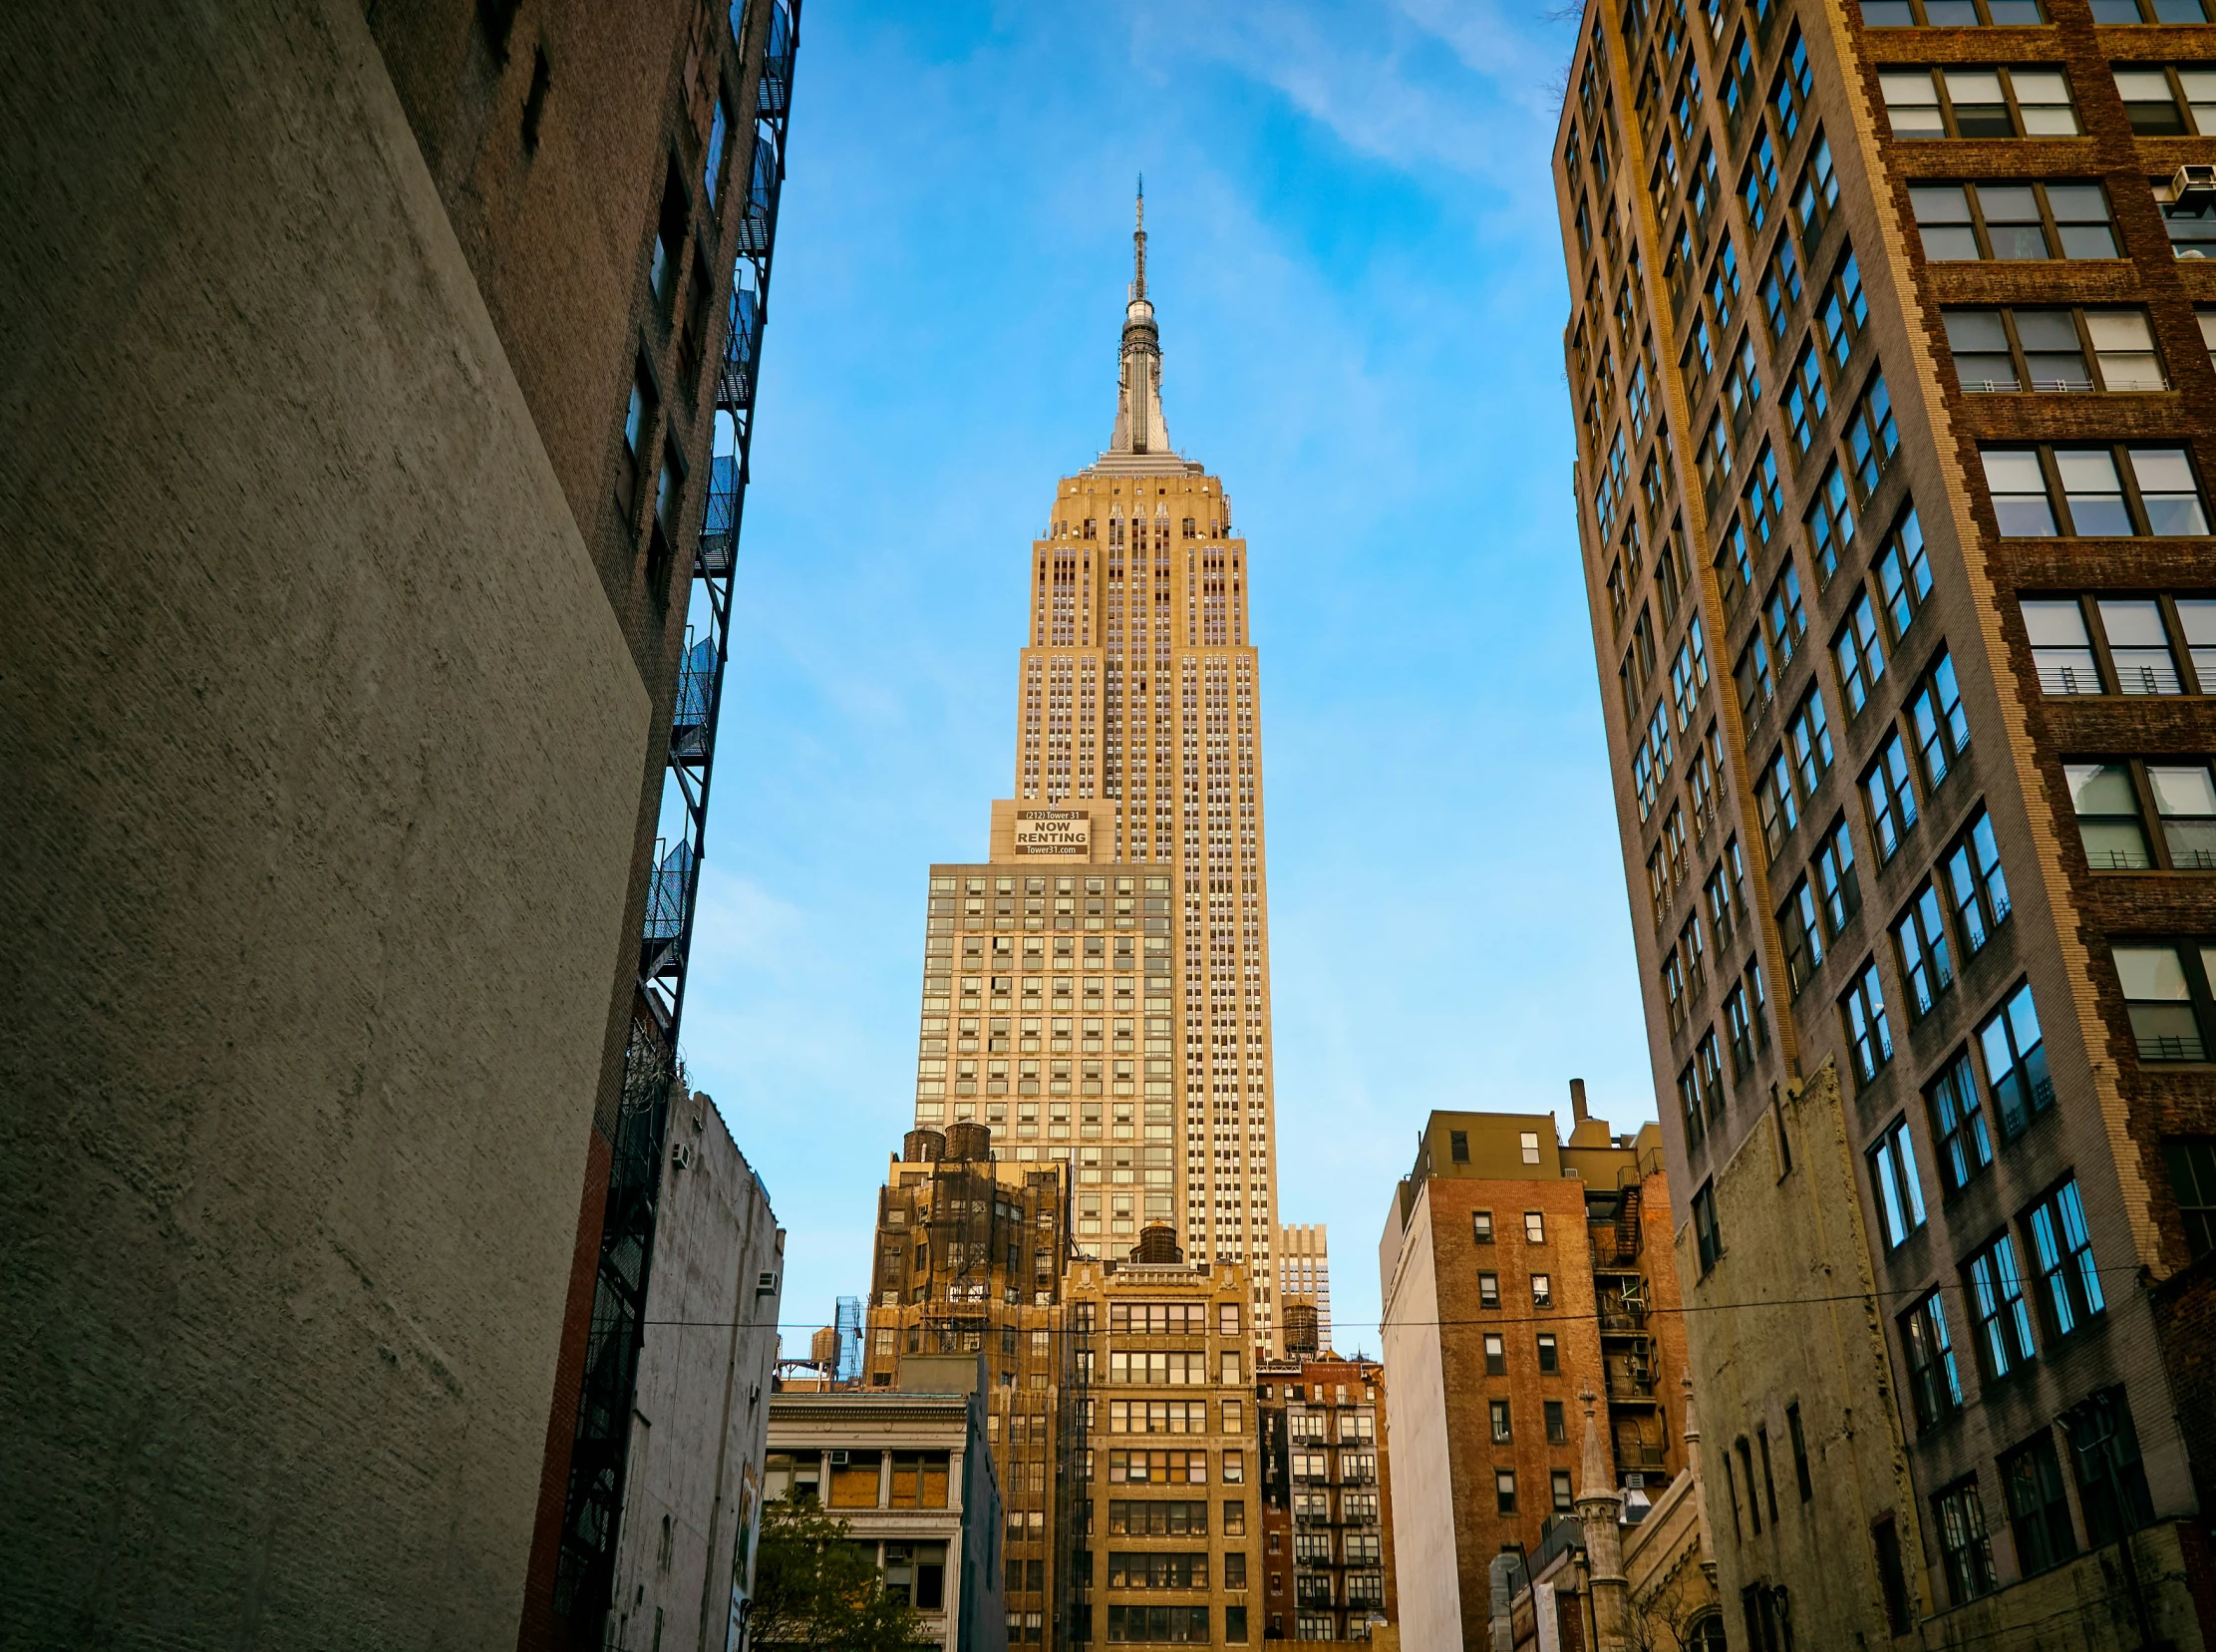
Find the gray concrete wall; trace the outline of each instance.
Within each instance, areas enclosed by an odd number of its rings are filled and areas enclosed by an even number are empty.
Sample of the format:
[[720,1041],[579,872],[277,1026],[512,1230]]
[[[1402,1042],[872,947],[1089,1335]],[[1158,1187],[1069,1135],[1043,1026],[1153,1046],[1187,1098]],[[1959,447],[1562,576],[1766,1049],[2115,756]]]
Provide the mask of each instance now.
[[649,713],[646,695],[382,66],[350,0],[296,7],[111,1],[0,17],[0,1422],[7,1436],[0,1643],[81,1646],[494,1646],[513,1643],[609,989],[628,949],[620,920]]
[[[673,1106],[634,1413],[624,1511],[614,1571],[615,1645],[677,1651],[728,1646],[736,1567],[751,1588],[754,1534],[759,1525],[772,1376],[777,1358],[784,1241],[768,1196],[708,1096],[695,1094]],[[759,1288],[765,1274],[778,1282],[767,1294]]]

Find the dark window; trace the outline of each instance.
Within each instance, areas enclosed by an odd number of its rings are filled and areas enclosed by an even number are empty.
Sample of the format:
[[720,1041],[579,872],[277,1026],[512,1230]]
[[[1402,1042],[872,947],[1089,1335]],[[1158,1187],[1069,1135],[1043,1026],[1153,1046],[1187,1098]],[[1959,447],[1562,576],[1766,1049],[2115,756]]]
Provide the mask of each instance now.
[[2052,1568],[2078,1552],[2063,1484],[2051,1431],[2043,1429],[2038,1435],[2002,1457],[1999,1464],[2020,1570],[2028,1577]]
[[1692,1208],[1702,1275],[1711,1271],[1723,1253],[1722,1241],[1717,1219],[1713,1183],[1704,1183],[1694,1196]]
[[1449,1144],[1450,1157],[1453,1162],[1461,1163],[1469,1161],[1468,1141],[1466,1132],[1454,1131],[1449,1133]]
[[1941,1295],[1934,1289],[1901,1319],[1900,1328],[1909,1371],[1911,1396],[1919,1424],[1927,1429],[1959,1411],[1964,1400]]
[[2098,1548],[2153,1521],[2153,1511],[2130,1411],[2122,1388],[2107,1388],[2096,1393],[2064,1415],[2089,1546]]
[[639,490],[646,477],[659,402],[653,381],[644,364],[636,364],[623,430],[624,450],[617,477],[616,496],[627,522],[633,519]]
[[1566,1443],[1566,1425],[1564,1403],[1557,1400],[1544,1401],[1545,1432],[1548,1443]]
[[1889,1626],[1895,1635],[1906,1634],[1912,1626],[1911,1608],[1897,1530],[1894,1520],[1889,1515],[1875,1522],[1871,1530]]
[[1800,1501],[1812,1500],[1813,1493],[1812,1478],[1799,1406],[1795,1403],[1786,1407],[1786,1417],[1794,1461],[1796,1485]]
[[2196,1259],[2216,1249],[2216,1141],[2189,1140],[2166,1143],[2163,1152],[2170,1181],[2189,1251]]
[[1948,1581],[1951,1603],[1958,1607],[1993,1591],[1997,1583],[1988,1539],[1975,1476],[1965,1479],[1934,1495],[1932,1500],[1944,1571]]

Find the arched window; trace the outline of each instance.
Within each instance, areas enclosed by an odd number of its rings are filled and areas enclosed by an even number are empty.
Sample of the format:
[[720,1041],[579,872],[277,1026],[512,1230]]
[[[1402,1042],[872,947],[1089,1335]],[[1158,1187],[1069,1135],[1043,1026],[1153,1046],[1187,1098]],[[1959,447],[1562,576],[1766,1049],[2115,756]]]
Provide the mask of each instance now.
[[1710,1613],[1688,1626],[1684,1643],[1689,1652],[1726,1652],[1727,1646],[1723,1616],[1719,1611]]

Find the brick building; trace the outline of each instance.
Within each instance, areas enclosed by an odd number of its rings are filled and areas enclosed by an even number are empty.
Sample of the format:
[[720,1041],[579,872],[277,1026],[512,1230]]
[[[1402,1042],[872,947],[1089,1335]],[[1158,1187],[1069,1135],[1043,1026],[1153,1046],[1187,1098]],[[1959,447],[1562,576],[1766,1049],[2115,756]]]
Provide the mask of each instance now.
[[1391,1479],[1384,1367],[1376,1361],[1340,1359],[1310,1352],[1262,1362],[1256,1370],[1257,1427],[1261,1482],[1265,1638],[1334,1643],[1367,1642],[1373,1638],[1374,1620],[1395,1621],[1394,1558],[1390,1518]]
[[[721,656],[712,590],[727,592],[791,81],[795,0],[203,6],[91,3],[9,16],[9,237],[0,257],[0,357],[11,392],[0,451],[0,526],[19,549],[0,576],[8,919],[17,1021],[3,1066],[9,1095],[45,1097],[38,1126],[10,1136],[0,1192],[26,1245],[3,1290],[15,1323],[68,1329],[0,1385],[26,1486],[0,1529],[26,1581],[11,1614],[40,1643],[431,1641],[599,1645],[612,1574]],[[654,850],[673,766],[694,789],[674,862]]]
[[[1578,429],[1579,523],[1653,1055],[1693,1303],[1814,1297],[1826,1267],[1865,1279],[1883,1358],[1811,1370],[1772,1360],[1775,1314],[1694,1315],[1696,1380],[1728,1387],[1737,1414],[1708,1406],[1711,1438],[1804,1441],[1818,1489],[1718,1550],[1751,1637],[1922,1634],[1929,1643],[2009,1636],[2085,1601],[2092,1645],[2172,1632],[2193,1645],[2216,1590],[2208,1560],[2210,1139],[2216,1128],[2208,968],[2216,627],[2208,491],[2216,472],[2216,269],[2205,258],[2216,223],[2216,40],[2195,0],[1865,0],[1861,5],[1666,1],[1587,9],[1553,159],[1574,309],[1564,336]],[[1794,1165],[1832,1167],[1842,1142],[1852,1198],[1820,1232],[1791,1218]],[[1736,1450],[1711,1454],[1711,1508],[1746,1469]]]
[[1411,1172],[1397,1187],[1380,1242],[1384,1359],[1393,1381],[1386,1392],[1398,1467],[1392,1488],[1400,1633],[1412,1647],[1481,1640],[1489,1613],[1491,1559],[1503,1550],[1535,1552],[1555,1522],[1570,1515],[1577,1490],[1576,1397],[1587,1384],[1606,1400],[1600,1420],[1611,1478],[1626,1489],[1669,1481],[1684,1460],[1666,1408],[1686,1361],[1658,1127],[1621,1137],[1587,1113],[1582,1083],[1575,1082],[1570,1140],[1559,1142],[1552,1115],[1432,1112]]

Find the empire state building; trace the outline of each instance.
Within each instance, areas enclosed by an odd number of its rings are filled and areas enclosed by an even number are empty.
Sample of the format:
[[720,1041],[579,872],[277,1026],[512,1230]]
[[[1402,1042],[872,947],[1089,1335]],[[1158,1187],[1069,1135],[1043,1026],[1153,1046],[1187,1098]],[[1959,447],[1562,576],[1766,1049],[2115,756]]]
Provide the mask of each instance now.
[[1147,273],[1141,199],[1110,443],[1092,465],[1059,483],[1044,533],[1030,546],[1028,632],[1019,663],[1014,797],[994,803],[989,862],[933,867],[915,1122],[922,1128],[988,1124],[998,1157],[1064,1162],[1074,1190],[1073,1235],[1081,1252],[1119,1256],[1144,1228],[1166,1223],[1188,1257],[1244,1263],[1254,1280],[1256,1341],[1275,1346],[1271,1283],[1276,1194],[1258,658],[1248,636],[1248,558],[1220,481],[1170,448],[1162,406],[1162,354]]

